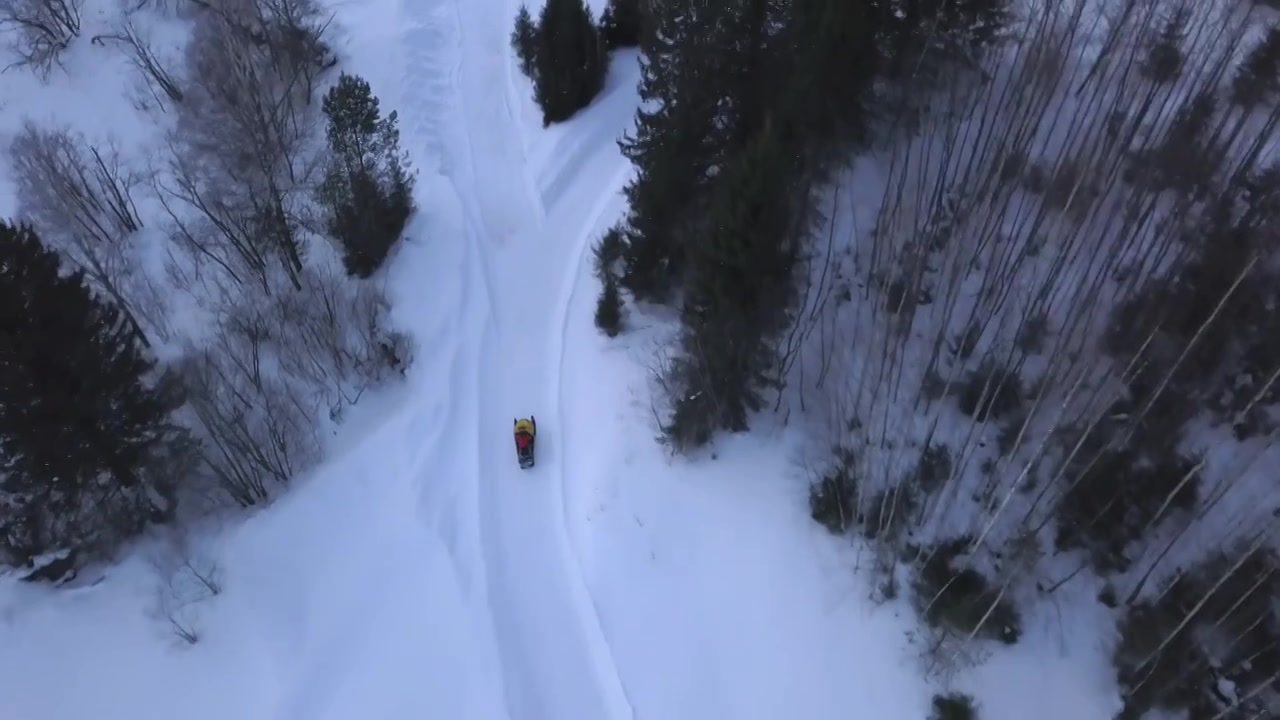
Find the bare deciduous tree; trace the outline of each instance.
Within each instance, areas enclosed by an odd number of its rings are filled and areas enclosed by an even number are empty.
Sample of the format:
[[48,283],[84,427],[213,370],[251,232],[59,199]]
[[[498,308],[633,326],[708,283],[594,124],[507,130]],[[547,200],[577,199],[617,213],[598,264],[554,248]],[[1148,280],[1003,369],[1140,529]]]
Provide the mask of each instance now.
[[[148,282],[137,271],[131,240],[143,226],[133,199],[133,192],[145,179],[144,175],[126,165],[114,144],[101,149],[65,129],[46,130],[28,122],[13,140],[10,149],[21,212],[86,273],[89,279],[121,308],[141,341],[150,344],[139,317],[139,303],[130,291],[136,284]],[[150,311],[156,329],[164,326],[159,314]]]
[[281,299],[276,319],[279,323],[276,343],[282,369],[293,377],[306,379],[312,386],[323,389],[325,402],[333,416],[339,415],[343,405],[354,405],[367,388],[385,379],[389,372],[403,372],[411,361],[408,337],[387,327],[387,317],[390,307],[380,287],[369,283],[353,283],[332,267],[323,266],[305,271],[302,291]]
[[90,41],[95,44],[104,45],[109,41],[123,46],[132,64],[141,74],[154,99],[159,103],[162,108],[166,105],[165,99],[172,103],[182,103],[184,95],[178,80],[167,68],[163,60],[158,57],[149,38],[140,31],[133,21],[132,13],[127,13],[115,32],[94,36]]
[[61,54],[80,33],[81,25],[82,0],[0,0],[0,31],[11,36],[11,48],[18,58],[9,68],[28,66],[46,78],[51,70],[60,63]]
[[217,234],[198,234],[179,229],[186,248],[229,269],[238,264],[240,272],[233,274],[239,282],[254,280],[270,290],[271,267],[280,267],[295,290],[300,290],[303,265],[303,229],[310,225],[310,204],[306,197],[316,165],[312,137],[317,114],[310,104],[310,83],[304,80],[323,70],[321,61],[298,53],[288,54],[273,39],[281,26],[292,28],[319,43],[323,27],[308,24],[315,13],[313,6],[301,0],[268,4],[238,0],[207,4],[208,11],[199,16],[186,52],[191,78],[173,138],[172,185],[162,190],[170,197],[182,200],[218,230]]

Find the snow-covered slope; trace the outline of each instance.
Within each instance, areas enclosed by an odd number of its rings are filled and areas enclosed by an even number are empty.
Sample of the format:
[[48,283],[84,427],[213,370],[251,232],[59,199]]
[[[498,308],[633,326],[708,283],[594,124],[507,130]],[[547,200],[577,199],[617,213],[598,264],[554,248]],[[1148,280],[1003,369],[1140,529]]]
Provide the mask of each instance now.
[[[615,53],[606,91],[586,110],[562,125],[543,130],[506,45],[516,0],[378,0],[336,8],[351,69],[367,77],[385,107],[400,112],[403,144],[418,169],[419,212],[388,275],[398,324],[415,334],[419,350],[407,386],[363,400],[331,447],[332,459],[268,510],[210,534],[190,554],[196,568],[217,571],[220,592],[191,598],[182,616],[201,636],[193,646],[179,643],[158,603],[182,591],[161,585],[145,551],[94,583],[59,592],[0,580],[0,718],[31,720],[214,718],[319,720],[428,717],[593,720],[632,718],[924,718],[931,695],[907,640],[915,621],[900,605],[875,606],[855,572],[856,554],[806,518],[804,478],[795,468],[781,429],[723,441],[716,460],[673,461],[654,443],[646,371],[662,323],[636,317],[639,329],[619,341],[606,341],[590,324],[596,293],[588,247],[624,210],[620,191],[631,169],[614,142],[633,122],[638,72],[634,50]],[[1111,706],[1109,676],[1087,648],[1064,638],[1052,648],[1036,644],[1030,629],[1026,645],[959,683],[979,696],[991,718],[1103,718]],[[527,472],[515,467],[509,422],[532,412],[540,421],[539,464]],[[3,128],[12,129],[18,104],[10,94]],[[1070,635],[1045,617],[1043,637]]]

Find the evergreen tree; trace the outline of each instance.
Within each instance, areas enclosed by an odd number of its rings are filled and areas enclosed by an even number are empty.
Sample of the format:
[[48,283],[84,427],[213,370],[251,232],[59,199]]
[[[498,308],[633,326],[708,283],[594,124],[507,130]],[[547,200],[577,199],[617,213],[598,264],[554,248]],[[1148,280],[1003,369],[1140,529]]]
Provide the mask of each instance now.
[[666,431],[678,449],[704,445],[716,430],[745,431],[749,414],[762,408],[764,391],[776,387],[777,341],[789,323],[795,292],[794,270],[799,249],[799,238],[794,231],[797,196],[793,193],[796,158],[780,141],[780,136],[768,123],[726,171],[709,211],[707,235],[691,248],[681,317],[683,326],[680,356],[674,365],[675,410]]
[[604,45],[609,50],[624,47],[634,47],[640,45],[643,17],[639,0],[610,0],[600,18],[600,31]]
[[641,46],[639,95],[647,106],[637,111],[634,135],[625,136],[620,144],[623,154],[636,166],[636,175],[625,189],[629,210],[624,232],[623,267],[619,281],[637,300],[666,301],[677,285],[684,265],[685,248],[699,228],[699,219],[722,145],[719,119],[723,98],[724,72],[712,45],[712,32],[726,13],[721,4],[700,4],[692,12],[682,3],[665,0],[655,0],[649,8],[652,31],[644,34]]
[[542,110],[544,126],[569,119],[578,111],[587,106],[603,87],[608,67],[608,58],[591,12],[581,0],[546,0],[537,27],[536,69],[533,75],[536,102]]
[[180,403],[174,394],[146,382],[154,369],[119,310],[92,295],[81,272],[61,276],[58,259],[29,227],[0,223],[0,548],[21,562],[52,550],[91,555],[112,550],[116,544],[137,534],[149,523],[166,520],[174,512],[175,483],[190,456],[187,435],[170,422],[171,414]]
[[368,278],[381,266],[400,235],[413,209],[412,180],[408,173],[408,158],[399,148],[398,114],[394,110],[385,118],[380,116],[379,102],[363,78],[343,73],[324,98],[322,107],[327,119],[327,135],[331,156],[318,196],[319,201],[328,211],[328,231],[340,243],[347,272],[361,278]]
[[858,3],[841,0],[794,0],[789,4],[786,31],[790,69],[780,91],[779,112],[786,115],[787,125],[796,135],[788,140],[810,150],[832,150],[826,144],[848,145],[862,142],[867,131],[867,109],[871,104],[872,87],[882,64],[875,43],[879,25],[876,8],[871,3]]
[[510,40],[511,45],[520,63],[521,70],[526,77],[536,82],[538,63],[537,55],[538,47],[538,27],[533,21],[527,7],[522,4],[517,14]]
[[622,331],[622,300],[616,278],[609,272],[605,278],[600,295],[598,299],[594,318],[596,326],[609,337],[615,337]]

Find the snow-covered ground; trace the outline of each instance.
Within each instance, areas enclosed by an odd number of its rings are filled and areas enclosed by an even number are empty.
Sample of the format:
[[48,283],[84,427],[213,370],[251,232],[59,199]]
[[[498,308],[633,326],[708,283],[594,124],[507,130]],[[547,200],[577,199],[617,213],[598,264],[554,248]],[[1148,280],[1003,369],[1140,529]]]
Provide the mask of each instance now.
[[[564,125],[543,129],[506,43],[517,0],[375,0],[335,6],[347,68],[368,78],[384,109],[399,111],[403,144],[418,169],[419,213],[393,259],[388,279],[398,324],[415,334],[418,350],[408,384],[363,400],[330,448],[331,459],[267,510],[201,535],[188,554],[193,570],[214,575],[219,592],[190,593],[160,578],[146,548],[120,566],[61,591],[0,579],[0,718],[22,720],[497,718],[553,720],[849,718],[924,719],[933,693],[949,686],[975,694],[987,719],[1091,720],[1115,712],[1115,691],[1104,648],[1075,627],[1097,621],[1064,591],[1062,605],[1030,610],[1022,643],[945,680],[925,680],[913,634],[918,624],[904,603],[875,604],[859,573],[857,547],[829,535],[807,517],[807,482],[786,429],[768,429],[720,441],[714,459],[673,460],[655,442],[647,375],[662,322],[636,315],[633,332],[613,342],[599,335],[590,321],[597,292],[588,248],[624,211],[620,192],[631,170],[615,142],[634,119],[638,70],[634,50],[615,54],[606,90],[589,108]],[[24,114],[146,147],[139,116],[116,79],[129,76],[124,66],[95,60],[85,42],[48,88],[15,74],[0,75],[0,132],[12,132]],[[539,464],[527,472],[515,467],[509,422],[531,412],[540,420]],[[159,602],[190,601],[180,616],[200,638],[192,646],[178,641]],[[8,186],[0,182],[0,212],[13,212]]]

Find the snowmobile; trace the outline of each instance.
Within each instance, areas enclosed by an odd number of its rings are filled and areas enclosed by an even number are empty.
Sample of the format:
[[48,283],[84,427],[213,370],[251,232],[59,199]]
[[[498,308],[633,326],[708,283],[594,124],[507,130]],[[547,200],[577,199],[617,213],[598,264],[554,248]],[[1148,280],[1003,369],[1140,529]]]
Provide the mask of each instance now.
[[531,468],[534,464],[534,459],[536,432],[536,418],[531,415],[528,419],[514,419],[514,436],[518,462],[521,469]]

